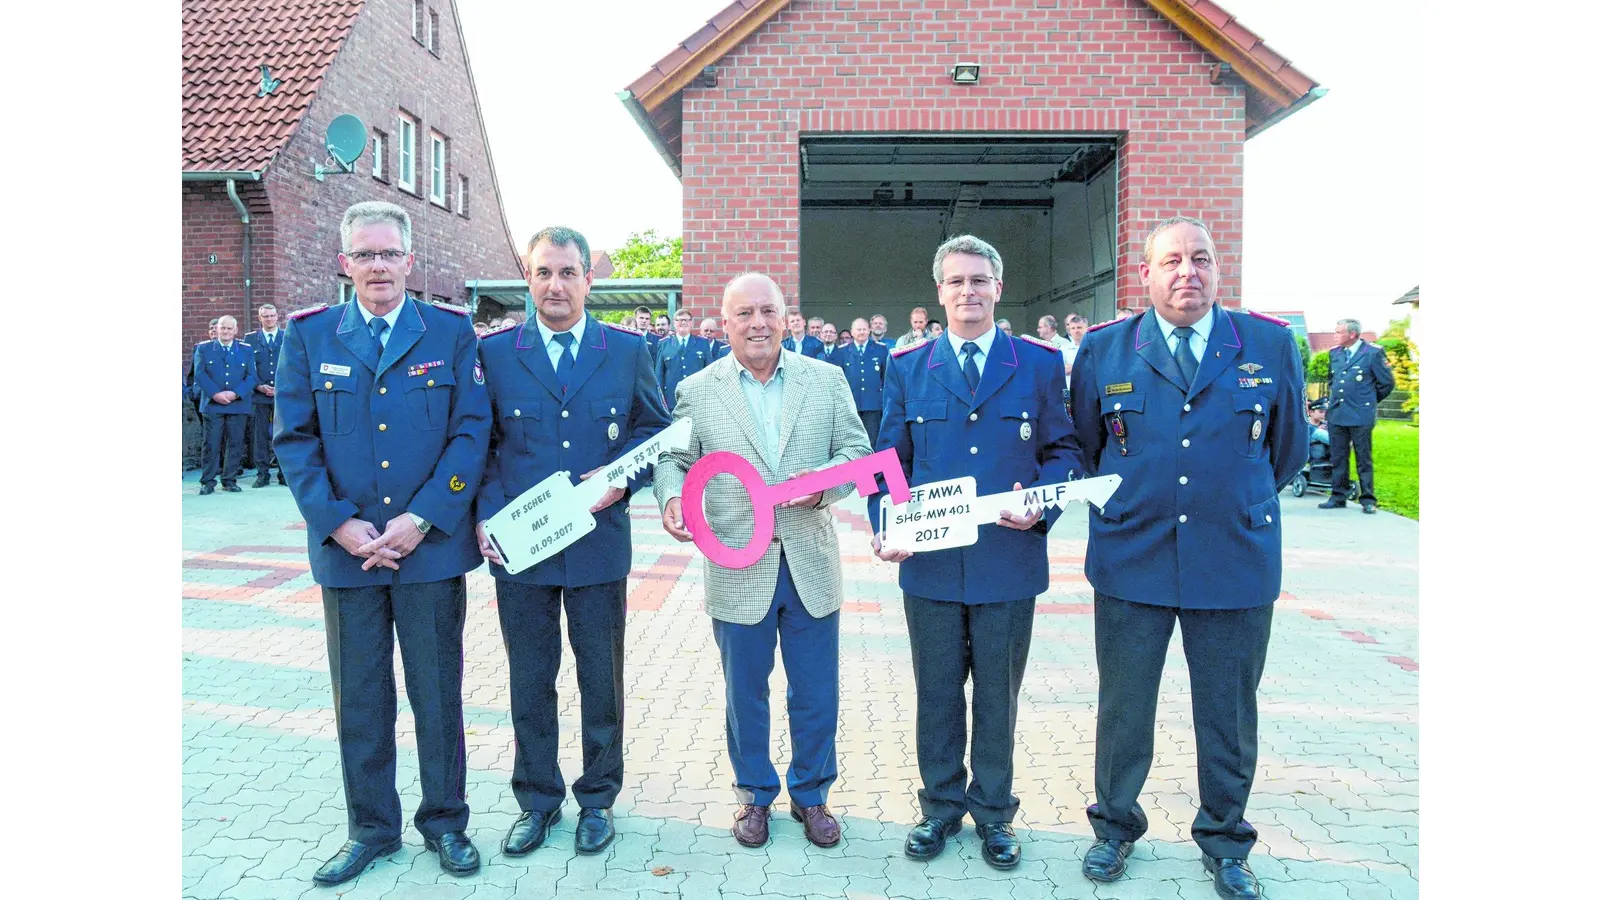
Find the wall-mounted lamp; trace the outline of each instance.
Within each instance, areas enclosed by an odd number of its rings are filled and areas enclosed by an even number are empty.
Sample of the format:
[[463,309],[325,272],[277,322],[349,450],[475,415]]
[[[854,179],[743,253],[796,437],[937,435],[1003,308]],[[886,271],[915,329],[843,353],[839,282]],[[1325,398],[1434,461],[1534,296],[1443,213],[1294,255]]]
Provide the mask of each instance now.
[[708,65],[698,74],[694,80],[695,87],[702,88],[713,88],[717,86],[717,72],[714,65]]
[[950,72],[953,83],[960,84],[977,84],[980,76],[980,64],[969,62],[964,63],[957,63]]

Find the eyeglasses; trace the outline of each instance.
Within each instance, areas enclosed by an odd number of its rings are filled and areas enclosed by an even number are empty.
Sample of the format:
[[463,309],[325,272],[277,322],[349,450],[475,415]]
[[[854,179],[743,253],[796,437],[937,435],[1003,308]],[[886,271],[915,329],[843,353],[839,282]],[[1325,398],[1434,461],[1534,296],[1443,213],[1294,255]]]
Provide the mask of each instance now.
[[395,263],[400,261],[409,255],[408,251],[392,249],[378,251],[357,251],[347,254],[348,258],[363,264],[369,264],[380,257],[386,262]]
[[954,289],[960,289],[965,284],[970,283],[974,289],[982,290],[993,283],[995,279],[985,276],[974,276],[970,278],[966,278],[959,276],[953,276],[941,282],[945,286]]

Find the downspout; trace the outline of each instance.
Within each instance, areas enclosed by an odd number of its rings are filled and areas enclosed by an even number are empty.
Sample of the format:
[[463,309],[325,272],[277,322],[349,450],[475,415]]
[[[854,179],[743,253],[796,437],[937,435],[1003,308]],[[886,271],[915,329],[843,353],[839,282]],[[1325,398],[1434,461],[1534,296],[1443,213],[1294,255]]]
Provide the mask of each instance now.
[[243,229],[243,247],[242,252],[244,307],[244,317],[241,321],[247,323],[251,322],[252,299],[252,269],[250,216],[236,189],[236,180],[230,177],[226,181],[226,191],[239,214]]

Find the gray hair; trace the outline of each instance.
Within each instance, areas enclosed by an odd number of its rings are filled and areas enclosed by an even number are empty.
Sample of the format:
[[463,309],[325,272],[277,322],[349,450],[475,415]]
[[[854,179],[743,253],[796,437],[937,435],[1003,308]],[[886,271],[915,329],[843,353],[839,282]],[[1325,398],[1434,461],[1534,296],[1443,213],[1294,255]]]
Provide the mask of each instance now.
[[820,316],[811,316],[808,321],[808,325],[812,323],[819,323],[826,324],[825,319]]
[[579,232],[570,228],[559,226],[549,226],[538,231],[529,240],[526,246],[526,254],[530,254],[544,240],[555,246],[575,246],[579,252],[583,273],[587,275],[591,270],[591,258],[589,245],[585,237]]
[[996,326],[1008,326],[1011,324],[1007,318],[1000,318],[996,320]]
[[220,317],[215,321],[219,326],[222,321],[227,321],[233,323],[237,328],[237,320],[232,315],[225,315]]
[[277,311],[275,305],[268,303],[263,303],[258,309],[258,313],[263,312],[268,310]]
[[747,271],[730,280],[724,290],[722,310],[724,316],[728,316],[728,309],[727,304],[729,295],[740,282],[747,280],[763,281],[769,288],[778,305],[778,314],[780,318],[787,319],[786,306],[783,292],[774,279],[763,273],[752,271]]
[[398,205],[383,201],[365,201],[351,205],[345,212],[340,225],[341,251],[347,254],[351,251],[351,240],[355,231],[364,226],[386,222],[394,224],[399,231],[403,250],[410,253],[412,243],[412,226],[409,214]]
[[1058,321],[1054,315],[1047,314],[1040,317],[1040,324],[1045,324],[1049,326],[1052,331],[1059,331]]
[[937,284],[943,280],[942,264],[946,256],[952,253],[962,253],[984,257],[989,261],[996,280],[1003,280],[1003,262],[1000,254],[992,245],[970,234],[963,234],[949,239],[939,246],[935,254],[931,270],[933,279]]
[[1163,231],[1171,227],[1181,224],[1190,224],[1198,227],[1205,231],[1209,240],[1215,243],[1209,228],[1205,223],[1198,219],[1193,217],[1179,215],[1166,218],[1157,223],[1147,235],[1143,258],[1146,264],[1150,262],[1156,237]]
[[1067,317],[1066,321],[1069,325],[1075,322],[1079,322],[1088,325],[1087,320],[1082,314],[1073,313]]
[[1351,318],[1337,320],[1336,325],[1343,325],[1348,333],[1353,333],[1359,335],[1361,332],[1361,324],[1358,320]]

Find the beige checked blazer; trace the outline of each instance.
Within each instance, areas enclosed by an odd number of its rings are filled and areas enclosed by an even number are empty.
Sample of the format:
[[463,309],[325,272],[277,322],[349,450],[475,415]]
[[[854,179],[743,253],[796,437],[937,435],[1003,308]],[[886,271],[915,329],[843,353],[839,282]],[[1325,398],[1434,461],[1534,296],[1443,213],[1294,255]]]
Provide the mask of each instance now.
[[[688,468],[704,454],[721,450],[735,452],[752,462],[768,485],[781,482],[801,470],[818,470],[867,455],[872,451],[841,367],[783,350],[784,379],[780,439],[775,458],[763,455],[756,425],[740,386],[738,366],[731,353],[683,381],[677,389],[674,417],[694,420],[689,448],[664,455],[654,469],[654,491],[663,512],[669,500],[680,496]],[[813,617],[823,617],[841,608],[842,572],[838,539],[828,506],[848,496],[855,486],[847,484],[826,491],[818,508],[777,508],[773,543],[758,562],[747,569],[727,569],[705,560],[706,609],[714,619],[740,624],[756,624],[769,612],[777,583],[781,548],[803,605]],[[718,476],[706,486],[704,506],[711,529],[729,547],[745,547],[754,529],[752,506],[744,487],[732,476]]]

